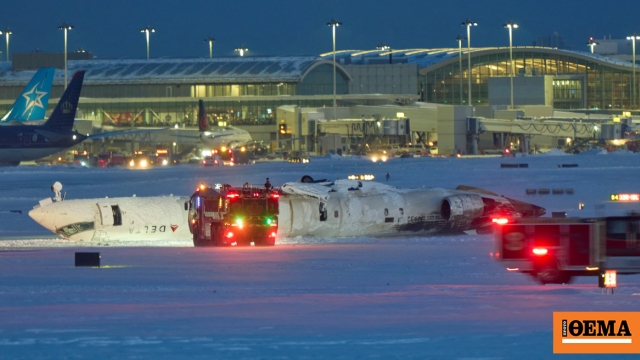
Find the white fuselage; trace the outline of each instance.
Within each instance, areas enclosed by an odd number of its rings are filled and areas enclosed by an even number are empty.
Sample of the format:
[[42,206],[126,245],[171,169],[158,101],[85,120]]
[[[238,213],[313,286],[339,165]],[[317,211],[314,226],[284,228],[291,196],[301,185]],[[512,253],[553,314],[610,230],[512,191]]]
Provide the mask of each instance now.
[[223,146],[234,148],[233,147],[245,145],[252,140],[250,134],[245,130],[234,128],[225,128],[223,129],[203,132],[200,136],[203,145],[211,149],[217,149]]
[[78,241],[109,241],[172,240],[188,240],[192,238],[187,222],[188,211],[184,211],[184,204],[188,197],[180,197],[166,196],[164,197],[139,197],[68,200],[58,202],[48,203],[46,199],[29,212],[29,216],[46,228],[66,238]]
[[[378,183],[361,181],[339,180],[326,189],[328,197],[320,195],[324,187],[313,184],[290,184],[302,188],[302,191],[288,191],[286,185],[282,187],[285,195],[281,197],[280,203],[278,235],[284,237],[308,236],[313,237],[353,237],[357,236],[372,237],[413,234],[432,234],[447,230],[460,231],[469,230],[469,224],[478,216],[454,216],[446,221],[441,215],[441,207],[444,198],[452,196],[480,197],[469,192],[437,188],[404,190]],[[322,216],[320,209],[323,203],[326,210],[326,216]],[[305,190],[311,190],[308,195],[304,194]]]

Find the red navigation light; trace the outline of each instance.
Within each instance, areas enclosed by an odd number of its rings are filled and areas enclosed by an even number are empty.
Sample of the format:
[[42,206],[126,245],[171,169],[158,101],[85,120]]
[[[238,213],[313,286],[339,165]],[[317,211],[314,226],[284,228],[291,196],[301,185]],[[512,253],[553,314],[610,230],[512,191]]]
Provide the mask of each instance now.
[[218,164],[218,160],[214,160],[214,164]]
[[492,219],[492,222],[501,225],[503,225],[508,223],[508,219],[504,218],[496,218]]
[[196,222],[196,221],[194,218],[192,221],[192,224],[195,224]]
[[227,197],[232,199],[240,196],[238,195],[240,194],[233,193],[229,193],[231,194],[227,194]]
[[533,251],[534,254],[539,256],[546,255],[548,253],[548,249],[544,248],[534,248]]
[[274,198],[278,198],[281,196],[278,194],[271,194],[271,197]]
[[510,153],[510,150],[509,149],[505,149],[505,153],[508,154]]
[[203,160],[203,164],[206,164],[206,160]]
[[276,232],[272,232],[271,235],[271,237],[276,237]]
[[228,232],[227,236],[228,238],[232,238],[234,234],[232,232]]
[[229,161],[234,162],[234,158],[233,157],[229,159],[231,160]]

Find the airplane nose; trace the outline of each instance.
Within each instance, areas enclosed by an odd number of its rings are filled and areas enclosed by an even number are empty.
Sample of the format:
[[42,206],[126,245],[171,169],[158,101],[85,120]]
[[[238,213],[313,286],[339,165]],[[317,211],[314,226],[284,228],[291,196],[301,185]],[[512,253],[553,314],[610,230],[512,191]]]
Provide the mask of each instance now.
[[29,212],[29,216],[35,221],[44,227],[52,231],[55,231],[55,227],[52,227],[52,223],[51,225],[49,221],[47,221],[47,211],[46,211],[42,208],[38,208],[30,210]]

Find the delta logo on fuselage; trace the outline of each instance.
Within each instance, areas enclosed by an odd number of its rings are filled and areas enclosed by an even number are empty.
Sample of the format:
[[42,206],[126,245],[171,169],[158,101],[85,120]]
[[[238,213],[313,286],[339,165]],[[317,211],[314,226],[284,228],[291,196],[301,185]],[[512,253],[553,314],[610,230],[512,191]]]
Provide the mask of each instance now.
[[554,312],[553,331],[554,353],[640,353],[640,340],[634,341],[633,336],[635,329],[640,323],[640,313],[633,312]]

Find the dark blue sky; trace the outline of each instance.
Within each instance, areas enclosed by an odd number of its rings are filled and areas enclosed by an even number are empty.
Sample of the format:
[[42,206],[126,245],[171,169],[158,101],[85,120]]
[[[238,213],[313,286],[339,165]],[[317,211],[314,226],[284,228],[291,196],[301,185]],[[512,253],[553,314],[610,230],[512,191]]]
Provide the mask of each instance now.
[[[151,37],[151,57],[208,57],[208,47],[203,41],[209,34],[218,40],[214,45],[214,56],[233,56],[235,47],[244,44],[252,55],[313,55],[331,51],[331,33],[326,24],[333,17],[345,24],[338,29],[337,49],[372,49],[382,41],[396,49],[414,48],[457,47],[455,37],[465,30],[460,24],[467,17],[480,24],[472,32],[472,46],[508,46],[507,31],[501,27],[505,21],[514,20],[522,26],[514,32],[514,45],[530,45],[536,36],[556,31],[577,50],[587,50],[586,42],[589,36],[599,38],[611,34],[613,38],[620,38],[640,29],[637,16],[637,3],[629,1],[607,2],[593,0],[573,1],[560,0],[514,1],[449,0],[445,1],[410,0],[400,1],[350,0],[279,0],[215,1],[121,0],[101,1],[5,0],[0,11],[0,29],[10,27],[14,33],[11,38],[11,52],[30,52],[36,47],[46,52],[63,51],[63,36],[57,27],[65,21],[75,26],[69,36],[69,51],[82,47],[100,58],[143,58],[145,54],[145,39],[139,30],[148,24],[158,31]],[[0,47],[4,52],[4,41],[0,41]]]

